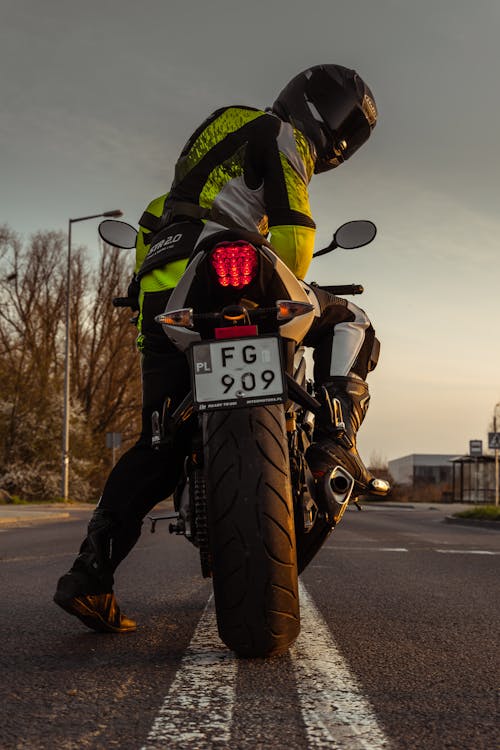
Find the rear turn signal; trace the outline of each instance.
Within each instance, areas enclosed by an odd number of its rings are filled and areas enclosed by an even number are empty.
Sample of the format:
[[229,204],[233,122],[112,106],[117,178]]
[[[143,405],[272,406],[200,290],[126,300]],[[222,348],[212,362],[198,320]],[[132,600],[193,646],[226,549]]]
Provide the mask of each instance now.
[[159,315],[155,316],[155,321],[160,324],[167,325],[185,327],[189,328],[193,327],[193,308],[185,308],[172,311],[165,312]]
[[277,311],[277,320],[289,320],[293,318],[307,313],[314,310],[314,306],[309,303],[299,302],[301,301],[285,300],[276,300]]
[[256,277],[258,265],[257,250],[251,245],[242,241],[220,243],[213,251],[211,255],[211,263],[217,276],[218,283],[224,287],[231,287],[240,289],[249,284]]

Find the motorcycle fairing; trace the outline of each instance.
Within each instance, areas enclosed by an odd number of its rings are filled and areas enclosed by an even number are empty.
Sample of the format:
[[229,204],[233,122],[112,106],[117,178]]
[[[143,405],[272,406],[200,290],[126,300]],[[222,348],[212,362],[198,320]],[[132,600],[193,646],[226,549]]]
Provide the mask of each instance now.
[[[262,247],[258,251],[271,265],[279,279],[288,299],[306,303],[314,303],[307,294],[302,284],[279,258],[275,253],[266,247]],[[165,312],[177,310],[187,306],[187,300],[192,287],[195,282],[202,263],[206,258],[206,251],[200,251],[194,257],[169,298]],[[281,337],[294,341],[298,345],[305,336],[317,314],[316,309],[285,322],[279,326]],[[186,328],[162,324],[164,332],[181,351],[186,351],[191,344],[202,339],[199,332]]]

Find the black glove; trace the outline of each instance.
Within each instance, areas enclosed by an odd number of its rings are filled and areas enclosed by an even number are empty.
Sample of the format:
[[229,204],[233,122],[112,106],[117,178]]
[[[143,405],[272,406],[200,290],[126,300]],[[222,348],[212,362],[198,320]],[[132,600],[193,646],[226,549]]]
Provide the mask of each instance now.
[[140,282],[134,274],[128,287],[127,292],[127,296],[130,300],[130,306],[133,311],[139,311],[139,304]]

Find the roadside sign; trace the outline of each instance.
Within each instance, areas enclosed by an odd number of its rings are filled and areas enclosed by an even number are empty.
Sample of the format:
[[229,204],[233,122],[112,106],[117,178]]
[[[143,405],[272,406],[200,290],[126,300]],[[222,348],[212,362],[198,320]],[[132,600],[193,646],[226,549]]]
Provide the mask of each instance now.
[[483,456],[483,440],[469,440],[469,456]]
[[489,449],[500,449],[500,432],[492,432],[488,433],[488,445]]
[[122,434],[117,432],[107,432],[106,435],[106,448],[111,449],[112,453],[112,465],[114,466],[116,458],[116,450],[120,448],[122,443]]
[[120,448],[122,440],[122,434],[117,432],[107,432],[106,435],[106,448],[113,449]]

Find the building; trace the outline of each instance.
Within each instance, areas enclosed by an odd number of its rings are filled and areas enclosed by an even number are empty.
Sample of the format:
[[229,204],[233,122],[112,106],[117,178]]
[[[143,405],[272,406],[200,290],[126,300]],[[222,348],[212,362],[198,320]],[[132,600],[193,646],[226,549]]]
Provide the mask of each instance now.
[[414,486],[418,484],[447,484],[451,487],[453,479],[453,467],[452,460],[457,458],[456,454],[412,454],[388,462],[388,469],[395,483]]

